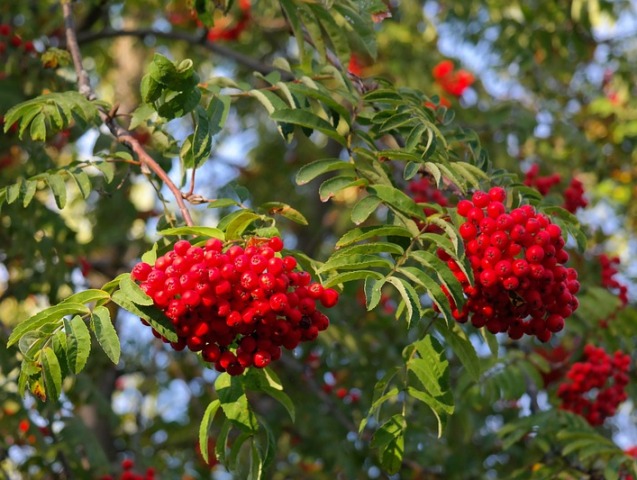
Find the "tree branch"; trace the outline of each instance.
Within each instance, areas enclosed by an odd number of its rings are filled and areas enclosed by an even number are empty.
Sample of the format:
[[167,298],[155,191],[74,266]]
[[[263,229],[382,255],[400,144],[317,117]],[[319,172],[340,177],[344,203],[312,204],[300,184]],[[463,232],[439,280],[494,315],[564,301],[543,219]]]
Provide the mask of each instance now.
[[280,73],[283,79],[290,80],[295,77],[289,72],[259,61],[249,56],[243,54],[221,44],[208,41],[206,38],[199,35],[193,35],[177,31],[163,31],[151,29],[137,29],[121,30],[105,29],[98,32],[77,35],[78,42],[84,44],[104,39],[128,36],[136,37],[142,39],[151,36],[172,40],[177,40],[186,42],[192,45],[198,45],[207,50],[263,74],[267,74],[275,71]]
[[[189,226],[195,225],[183,198],[182,193],[161,167],[146,151],[137,139],[127,130],[116,123],[112,115],[100,108],[99,115],[101,119],[118,142],[129,147],[138,157],[143,167],[147,167],[157,175],[168,187],[175,198],[185,222]],[[90,85],[88,73],[84,70],[73,18],[70,1],[62,0],[62,5],[64,18],[66,38],[66,47],[71,54],[78,80],[78,88],[80,93],[90,99],[96,99],[95,94]]]

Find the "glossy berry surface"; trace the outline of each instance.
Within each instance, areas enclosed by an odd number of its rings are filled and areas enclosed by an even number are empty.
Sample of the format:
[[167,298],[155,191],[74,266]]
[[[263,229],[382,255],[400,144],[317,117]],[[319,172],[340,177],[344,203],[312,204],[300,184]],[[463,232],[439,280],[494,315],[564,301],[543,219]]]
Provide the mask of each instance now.
[[466,301],[462,308],[458,309],[449,293],[445,292],[450,302],[454,318],[461,323],[469,321],[477,328],[485,326],[492,333],[506,333],[513,339],[520,339],[524,334],[535,336],[542,342],[548,341],[554,333],[561,331],[564,327],[564,320],[578,308],[579,303],[575,295],[579,289],[576,271],[563,265],[568,258],[559,226],[552,223],[549,218],[527,204],[508,212],[504,206],[505,193],[501,187],[494,187],[488,192],[475,191],[471,200],[462,200],[458,205],[458,214],[466,219],[459,227],[460,234],[465,243],[467,255],[475,281],[472,286],[457,263],[438,251],[440,258],[445,260],[464,289]]
[[[201,353],[203,360],[212,364],[219,371],[226,371],[231,375],[241,375],[247,367],[263,368],[281,356],[281,348],[294,349],[301,342],[314,340],[329,324],[329,318],[316,307],[332,308],[338,303],[339,293],[312,281],[309,274],[299,269],[294,257],[280,255],[284,243],[279,237],[268,239],[249,239],[246,246],[232,245],[225,249],[223,243],[215,239],[208,240],[202,248],[182,239],[175,243],[172,251],[157,259],[154,267],[142,262],[133,267],[132,277],[171,321],[179,340],[170,344],[176,350],[188,349]],[[154,335],[168,341],[153,330]]]

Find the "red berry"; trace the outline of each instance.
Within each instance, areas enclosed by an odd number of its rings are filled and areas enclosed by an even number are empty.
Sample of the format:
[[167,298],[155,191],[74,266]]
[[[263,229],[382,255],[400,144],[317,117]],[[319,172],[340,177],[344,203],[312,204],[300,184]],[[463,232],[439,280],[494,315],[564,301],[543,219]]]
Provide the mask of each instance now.
[[339,295],[337,291],[333,289],[329,288],[323,290],[320,300],[321,304],[326,308],[330,308],[334,307],[337,303],[339,299]]
[[283,249],[284,245],[282,239],[279,237],[272,237],[268,242],[268,246],[275,252],[279,252]]
[[271,356],[269,352],[262,350],[258,350],[253,357],[253,362],[255,367],[259,368],[263,368],[267,366],[271,361]]

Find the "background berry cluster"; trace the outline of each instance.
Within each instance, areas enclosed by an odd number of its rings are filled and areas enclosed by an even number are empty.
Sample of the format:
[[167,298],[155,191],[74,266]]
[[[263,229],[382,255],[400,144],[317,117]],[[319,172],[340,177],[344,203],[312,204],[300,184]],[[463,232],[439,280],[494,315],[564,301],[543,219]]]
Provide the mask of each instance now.
[[155,480],[159,477],[156,477],[154,468],[150,467],[146,469],[145,473],[137,473],[133,471],[135,465],[133,459],[126,459],[121,462],[122,471],[120,475],[117,479],[111,475],[105,475],[100,477],[100,480]]
[[606,418],[614,415],[619,404],[627,399],[626,387],[629,381],[628,372],[631,360],[630,356],[619,351],[615,352],[612,357],[602,349],[588,344],[584,349],[585,360],[572,365],[566,376],[570,381],[561,384],[558,388],[557,396],[562,400],[561,408],[584,416],[591,425],[601,425]]
[[142,262],[133,267],[132,276],[172,322],[180,340],[170,343],[174,349],[181,350],[186,347],[195,352],[201,351],[203,360],[214,364],[217,370],[238,376],[250,365],[261,369],[281,356],[281,348],[294,349],[300,342],[314,340],[329,324],[329,318],[317,309],[317,302],[327,308],[333,307],[338,301],[338,293],[332,289],[325,289],[318,283],[312,282],[309,273],[299,270],[295,257],[279,255],[283,247],[282,239],[276,237],[268,240],[252,238],[245,248],[234,244],[225,249],[222,241],[215,239],[208,240],[202,248],[184,240],[176,242],[173,249],[157,259],[154,267]]
[[[556,173],[546,176],[539,175],[540,169],[539,164],[533,164],[526,173],[524,179],[524,185],[536,188],[543,196],[547,196],[552,187],[560,184],[562,180],[561,176]],[[572,178],[570,182],[563,192],[564,199],[562,207],[571,213],[575,213],[580,208],[584,208],[589,204],[584,195],[584,188],[582,182],[576,178]]]

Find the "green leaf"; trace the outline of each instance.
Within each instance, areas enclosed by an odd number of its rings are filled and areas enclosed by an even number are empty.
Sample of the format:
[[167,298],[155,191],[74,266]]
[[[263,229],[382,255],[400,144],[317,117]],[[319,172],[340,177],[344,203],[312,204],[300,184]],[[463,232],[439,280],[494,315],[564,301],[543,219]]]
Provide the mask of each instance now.
[[26,320],[19,323],[12,332],[7,342],[7,348],[19,341],[22,336],[28,332],[37,330],[42,327],[48,324],[52,324],[61,323],[61,319],[66,315],[79,314],[81,315],[90,313],[90,311],[85,305],[78,303],[64,303],[47,308]]
[[340,273],[334,276],[330,277],[327,281],[323,282],[323,286],[326,288],[356,280],[365,279],[369,277],[377,279],[383,278],[383,275],[378,272],[367,270],[355,270],[357,271],[346,272]]
[[51,347],[45,347],[42,351],[41,359],[42,365],[42,371],[46,389],[49,398],[56,399],[60,396],[62,385],[61,368],[57,357]]
[[456,322],[448,324],[437,323],[438,330],[444,337],[446,342],[451,348],[454,353],[458,358],[471,378],[476,382],[480,380],[481,370],[481,366],[479,358],[472,343],[467,337],[466,333],[462,329]]
[[335,258],[342,255],[363,254],[386,253],[397,255],[401,255],[405,252],[401,246],[394,243],[386,242],[374,242],[372,243],[367,243],[348,246],[334,251],[330,258]]
[[232,199],[228,198],[222,198],[209,202],[207,208],[223,208],[233,206],[239,206],[240,204],[236,201]]
[[23,183],[23,179],[18,179],[17,182],[7,187],[6,192],[6,200],[7,204],[11,204],[16,201],[19,197]]
[[31,202],[36,192],[37,188],[37,181],[25,181],[24,188],[23,207],[27,207]]
[[221,240],[225,240],[225,236],[223,232],[217,228],[207,227],[178,227],[174,228],[169,228],[156,232],[163,236],[175,236],[190,235],[207,237],[216,238]]
[[266,210],[269,215],[277,214],[282,216],[298,224],[303,225],[308,225],[307,219],[297,210],[293,208],[289,205],[285,203],[279,202],[269,202],[262,204],[260,208]]
[[319,21],[322,28],[326,33],[342,65],[345,66],[348,64],[350,56],[350,49],[345,31],[342,26],[338,25],[334,19],[323,5],[309,4],[309,7]]
[[90,178],[87,173],[82,170],[76,170],[71,175],[73,179],[74,179],[83,198],[86,199],[91,195],[92,189]]
[[326,202],[327,201],[338,193],[347,188],[364,186],[368,183],[366,179],[357,179],[348,175],[339,176],[333,177],[323,182],[319,188],[319,195],[322,202]]
[[405,305],[407,312],[407,326],[409,327],[413,321],[420,319],[422,315],[420,300],[418,295],[414,288],[407,282],[403,279],[396,277],[387,277],[387,283],[391,283],[397,290],[401,296]]
[[404,112],[402,113],[398,113],[392,116],[383,122],[379,129],[379,134],[387,131],[394,130],[411,123],[415,121],[420,121],[410,112]]
[[128,299],[122,291],[118,289],[112,296],[112,301],[121,307],[144,320],[161,335],[171,342],[177,342],[178,338],[170,321],[161,310],[153,306],[137,305]]
[[221,131],[225,125],[230,110],[231,102],[231,97],[224,95],[215,95],[211,100],[207,108],[207,113],[209,118],[210,128],[210,135],[216,135]]
[[141,261],[149,264],[152,265],[156,262],[157,256],[157,252],[158,246],[157,242],[155,242],[150,250],[144,253],[141,257]]
[[39,352],[44,345],[49,340],[49,336],[43,332],[39,331],[30,331],[21,337],[18,343],[18,347],[23,356],[29,360],[35,361],[35,354]]
[[106,291],[98,289],[89,289],[73,294],[62,301],[61,304],[70,303],[81,303],[83,304],[90,303],[102,300],[107,300],[111,297]]
[[363,198],[356,203],[351,212],[351,218],[352,222],[358,225],[366,221],[369,216],[376,211],[378,207],[382,202],[380,198],[375,195],[370,195]]
[[230,420],[226,419],[223,423],[219,432],[216,439],[215,451],[215,455],[218,460],[225,465],[227,463],[226,460],[227,440],[229,434],[232,429],[233,424]]
[[111,320],[110,311],[104,306],[99,306],[94,309],[91,318],[91,327],[100,346],[112,362],[117,365],[119,361],[121,351],[119,338]]
[[64,324],[66,336],[67,354],[67,360],[69,369],[76,374],[83,370],[90,353],[91,343],[91,339],[89,331],[84,321],[80,316],[76,315],[70,321],[64,318]]
[[105,162],[99,162],[92,164],[102,172],[107,183],[111,183],[113,181],[115,174],[115,166],[113,163],[104,161]]
[[303,3],[297,3],[296,6],[297,12],[302,21],[308,36],[318,55],[321,64],[326,64],[327,62],[326,56],[327,52],[323,34],[321,31],[318,21],[314,14],[307,4]]
[[[378,380],[374,386],[373,393],[372,403],[368,413],[368,415],[375,415],[375,417],[378,421],[381,406],[389,399],[396,397],[399,393],[397,386],[387,391],[390,384],[402,368],[395,366],[388,369],[380,380]],[[362,427],[358,432],[362,432]]]
[[220,402],[217,398],[207,406],[200,424],[199,431],[199,443],[200,451],[205,463],[209,463],[208,454],[208,443],[211,426],[216,413],[220,406]]
[[379,304],[382,292],[382,288],[386,281],[386,278],[377,279],[369,276],[365,279],[364,290],[366,298],[366,307],[368,311],[372,310]]
[[256,432],[258,425],[256,418],[249,406],[242,383],[241,377],[232,377],[226,373],[222,373],[215,381],[215,388],[225,415],[229,419],[236,425],[243,430],[249,432]]
[[[131,115],[131,121],[128,128],[132,131],[145,122],[155,114],[155,110],[151,106],[146,103],[144,103],[134,110]],[[142,92],[142,97],[146,98],[150,92]]]
[[146,294],[131,278],[130,274],[129,274],[122,277],[119,284],[120,290],[125,297],[132,302],[138,305],[153,305],[153,301],[151,297]]
[[284,392],[279,380],[271,369],[261,369],[251,368],[246,375],[246,387],[250,389],[262,392],[268,395],[282,405],[286,410],[292,421],[295,422],[295,406],[289,396]]
[[309,59],[306,52],[303,27],[299,18],[296,3],[292,0],[280,0],[281,7],[296,39],[300,58],[301,64],[305,65]]
[[291,83],[287,84],[290,91],[298,97],[309,97],[322,103],[326,107],[335,112],[349,125],[351,122],[351,112],[334,98],[334,92],[321,84],[315,82],[309,77],[302,77],[300,81],[304,83]]
[[240,210],[225,227],[225,235],[228,240],[240,239],[244,231],[255,221],[261,218],[261,216],[249,210]]
[[385,158],[402,161],[413,162],[419,163],[421,160],[420,156],[415,153],[413,153],[403,150],[386,149],[384,150],[380,150],[378,153],[379,158]]
[[430,132],[428,125],[424,123],[419,123],[413,127],[408,135],[405,140],[405,149],[408,151],[413,151],[417,147],[420,142],[423,133],[426,131]]
[[336,131],[335,127],[327,121],[320,117],[308,111],[299,109],[291,109],[287,108],[275,111],[270,114],[271,118],[276,121],[294,124],[306,128],[318,131],[338,142],[341,145],[345,146],[347,143],[344,137]]
[[296,176],[296,183],[299,185],[303,185],[308,183],[317,177],[325,173],[336,170],[344,170],[353,171],[355,166],[351,163],[339,159],[329,158],[324,159],[318,160],[303,166],[298,172]]
[[413,199],[400,190],[392,186],[386,185],[375,185],[368,187],[368,190],[377,196],[387,205],[394,208],[403,213],[412,217],[423,219],[423,220],[427,218],[423,211],[423,209],[416,204]]
[[[407,365],[410,370],[413,370],[417,377],[428,392],[435,396],[449,395],[450,400],[449,379],[449,364],[445,354],[445,350],[438,340],[431,335],[427,335],[423,338],[415,342],[411,345],[418,354],[422,362],[412,363],[420,359],[413,357],[407,361]],[[453,405],[451,401],[451,409],[449,413],[453,412]]]
[[195,125],[194,134],[191,136],[190,149],[184,157],[184,168],[197,168],[209,158],[212,148],[212,138],[210,122],[204,109],[200,107],[196,107],[194,115],[194,121]]
[[256,444],[256,440],[254,438],[251,444],[250,467],[248,476],[248,480],[261,480],[263,472],[263,460],[259,449]]
[[405,417],[400,414],[396,414],[384,423],[373,435],[371,443],[371,447],[379,450],[379,460],[384,470],[393,475],[399,472],[401,466],[404,453],[404,439],[405,431],[407,426]]
[[384,236],[387,237],[392,236],[413,237],[410,231],[403,227],[391,225],[380,225],[382,226],[359,227],[351,230],[344,235],[337,241],[336,246],[337,248],[342,247],[365,240],[371,238]]
[[341,255],[331,258],[320,267],[316,272],[320,274],[332,270],[358,270],[375,267],[391,270],[393,267],[393,263],[389,260],[376,255],[358,254],[352,254],[350,255]]
[[163,90],[163,86],[158,82],[150,75],[146,73],[142,78],[140,86],[140,90],[142,101],[151,108],[152,108],[153,112],[156,110],[150,105],[154,102],[159,99]]
[[366,52],[371,58],[376,59],[377,53],[376,35],[371,17],[367,12],[353,5],[349,2],[334,2],[331,7],[331,14],[339,13],[342,19],[343,28],[348,30],[352,36],[353,48],[355,50],[360,49]]
[[66,203],[67,195],[65,182],[61,175],[55,174],[47,174],[45,179],[49,186],[55,198],[57,205],[59,209],[63,209]]
[[410,257],[414,259],[426,267],[430,268],[435,271],[439,279],[445,286],[450,293],[458,310],[461,310],[465,302],[464,292],[462,285],[455,276],[446,263],[430,252],[421,250],[412,252]]
[[427,292],[433,301],[441,311],[448,322],[454,321],[451,311],[449,301],[445,295],[437,281],[418,268],[412,267],[401,267],[398,271],[412,281],[426,289]]

